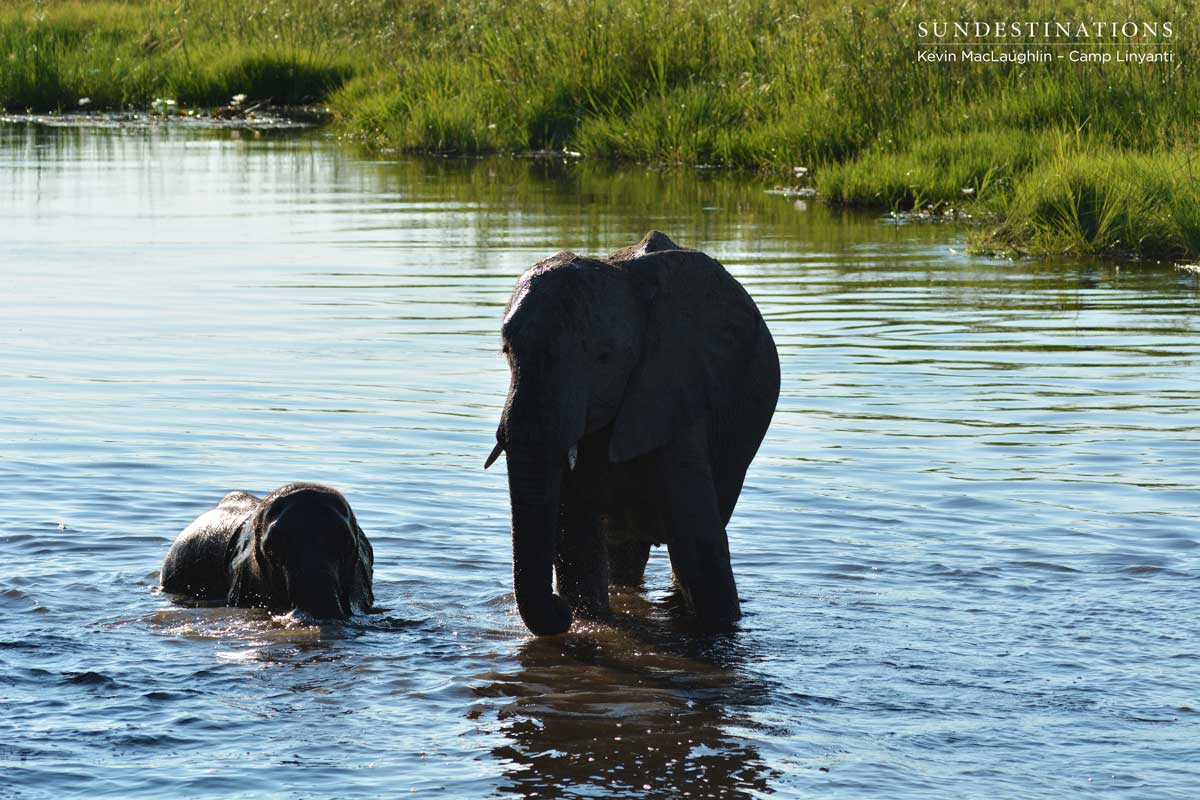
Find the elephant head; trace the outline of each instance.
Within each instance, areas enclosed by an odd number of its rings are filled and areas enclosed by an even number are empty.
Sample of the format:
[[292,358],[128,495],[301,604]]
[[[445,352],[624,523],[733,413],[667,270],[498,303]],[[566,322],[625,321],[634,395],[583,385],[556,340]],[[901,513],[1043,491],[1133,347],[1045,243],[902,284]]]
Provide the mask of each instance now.
[[750,298],[717,262],[699,252],[682,249],[661,233],[651,232],[636,246],[619,250],[603,262],[562,252],[534,266],[521,276],[506,309],[502,329],[503,350],[510,366],[510,387],[497,432],[497,443],[484,467],[506,452],[512,514],[514,585],[518,609],[528,628],[537,635],[567,631],[572,617],[568,604],[551,589],[560,513],[560,492],[565,471],[574,468],[581,437],[607,428],[608,463],[624,463],[667,444],[689,420],[713,407],[731,389],[725,382],[749,347],[743,331],[756,331],[761,322]]
[[[345,498],[336,490],[316,484],[295,483],[269,494],[245,524],[249,529],[247,546],[240,563],[235,566],[230,598],[234,605],[265,605],[274,610],[299,609],[319,618],[344,618],[357,611],[367,611],[373,603],[372,581],[373,551]],[[257,602],[245,602],[251,593],[258,595]]]

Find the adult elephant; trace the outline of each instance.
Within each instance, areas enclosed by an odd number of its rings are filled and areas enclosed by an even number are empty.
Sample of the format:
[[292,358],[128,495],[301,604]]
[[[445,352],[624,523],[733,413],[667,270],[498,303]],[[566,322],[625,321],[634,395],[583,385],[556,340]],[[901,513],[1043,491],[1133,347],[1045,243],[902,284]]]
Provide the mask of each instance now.
[[345,618],[357,611],[367,612],[373,604],[373,550],[342,493],[329,487],[310,483],[292,483],[261,499],[246,492],[230,492],[214,507],[194,520],[176,539],[165,558],[161,573],[161,588],[167,592],[189,595],[209,602],[242,607],[263,607],[274,611],[301,610],[320,618]]
[[[596,261],[563,251],[532,267],[519,280],[505,311],[501,337],[511,372],[510,389],[487,465],[506,452],[512,516],[515,597],[524,623],[536,635],[558,634],[570,628],[573,609],[591,618],[607,616],[609,583],[636,585],[641,581],[651,544],[667,544],[675,580],[693,613],[704,623],[721,626],[740,618],[740,605],[731,568],[726,531],[748,468],[766,432],[777,403],[780,377],[777,349],[760,312],[747,292],[715,259],[680,246],[654,230],[638,244]],[[552,573],[557,576],[558,596],[551,590]]]

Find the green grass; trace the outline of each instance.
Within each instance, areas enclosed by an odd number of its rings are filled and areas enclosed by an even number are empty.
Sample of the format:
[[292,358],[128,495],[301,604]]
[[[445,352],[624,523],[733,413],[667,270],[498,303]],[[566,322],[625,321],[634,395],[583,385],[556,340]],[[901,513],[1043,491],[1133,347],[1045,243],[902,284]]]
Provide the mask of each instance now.
[[1066,138],[1051,158],[1020,178],[1004,207],[1004,222],[976,238],[980,249],[1033,253],[1064,253],[1085,254],[1132,253],[1153,258],[1186,258],[1200,253],[1200,160],[1194,161],[1187,151],[1134,152],[1115,148],[1082,147]]
[[[455,155],[568,148],[593,160],[712,165],[787,173],[804,166],[831,203],[889,209],[969,207],[998,218],[998,226],[976,237],[976,247],[1027,252],[1132,252],[1148,256],[1197,255],[1196,222],[1200,196],[1190,154],[1199,135],[1200,83],[1194,71],[1200,49],[1186,0],[1152,0],[915,2],[822,0],[802,4],[783,0],[544,0],[527,4],[499,0],[254,0],[18,0],[0,9],[0,105],[16,110],[72,109],[86,96],[94,109],[147,105],[160,96],[195,105],[219,105],[235,94],[278,103],[328,102],[342,130],[374,147]],[[934,65],[917,63],[917,21],[939,19],[1146,19],[1175,21],[1174,64],[1085,66],[1062,61],[1026,66],[966,63]]]
[[1014,181],[1028,173],[1049,155],[1053,133],[1001,127],[992,129],[905,136],[902,143],[889,142],[877,144],[846,161],[827,165],[817,176],[819,191],[832,201],[851,206],[873,207],[884,206],[906,210],[922,207],[979,203],[991,208],[1010,192]]
[[286,104],[324,101],[349,78],[375,63],[364,55],[356,55],[318,37],[310,24],[289,23],[284,10],[317,4],[296,2],[265,3],[272,13],[242,12],[240,2],[168,2],[18,2],[15,7],[0,9],[0,106],[15,111],[75,110],[81,98],[89,98],[91,109],[119,109],[130,105],[144,107],[160,96],[186,104],[208,106],[224,104],[236,93]]

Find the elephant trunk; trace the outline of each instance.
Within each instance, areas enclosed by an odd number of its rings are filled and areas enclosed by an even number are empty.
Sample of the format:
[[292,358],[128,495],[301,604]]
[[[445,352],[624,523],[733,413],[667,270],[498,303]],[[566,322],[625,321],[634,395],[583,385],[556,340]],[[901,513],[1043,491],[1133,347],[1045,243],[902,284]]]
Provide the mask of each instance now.
[[350,607],[346,593],[335,587],[330,587],[321,592],[301,592],[294,596],[292,605],[296,608],[306,612],[319,619],[344,619],[350,616],[354,610]]
[[354,610],[336,567],[325,563],[316,558],[297,559],[285,567],[283,574],[288,601],[285,605],[298,609],[321,619],[343,619],[349,617]]
[[508,474],[512,512],[513,558],[515,596],[520,614],[528,629],[536,635],[552,635],[564,632],[570,627],[572,617],[569,605],[552,591],[552,578],[558,537],[561,478],[561,465],[548,454],[537,454],[514,448],[508,450]]

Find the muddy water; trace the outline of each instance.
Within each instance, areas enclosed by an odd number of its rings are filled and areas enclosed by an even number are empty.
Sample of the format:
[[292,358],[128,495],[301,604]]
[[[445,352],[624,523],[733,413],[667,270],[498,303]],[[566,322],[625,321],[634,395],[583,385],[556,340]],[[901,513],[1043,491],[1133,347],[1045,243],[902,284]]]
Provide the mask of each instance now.
[[[1168,267],[986,260],[962,254],[963,230],[839,216],[727,176],[519,161],[370,161],[320,135],[46,129],[0,127],[0,697],[0,797],[381,797],[794,797],[1193,797],[1200,782],[1200,550],[1200,319],[1197,277]],[[783,398],[729,531],[746,617],[737,634],[707,639],[690,630],[675,608],[664,551],[653,554],[646,593],[617,597],[618,622],[535,641],[513,613],[504,466],[482,471],[508,378],[496,338],[502,306],[519,272],[560,247],[598,255],[634,241],[651,227],[718,256],[759,301],[782,351]],[[338,626],[244,610],[189,608],[155,591],[158,567],[174,534],[228,489],[268,490],[295,478],[330,482],[347,494],[375,548],[378,613]]]

